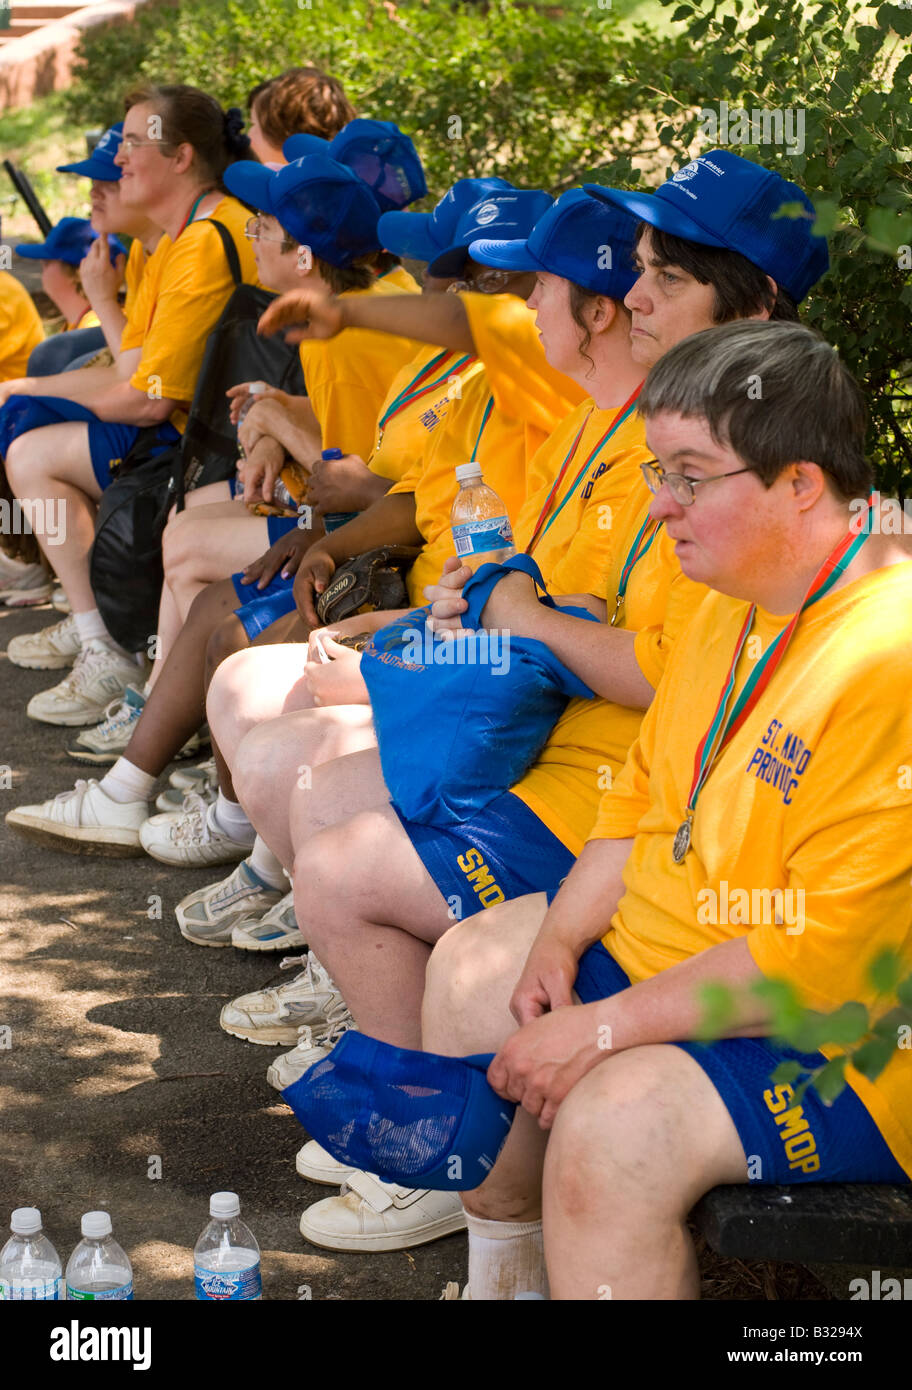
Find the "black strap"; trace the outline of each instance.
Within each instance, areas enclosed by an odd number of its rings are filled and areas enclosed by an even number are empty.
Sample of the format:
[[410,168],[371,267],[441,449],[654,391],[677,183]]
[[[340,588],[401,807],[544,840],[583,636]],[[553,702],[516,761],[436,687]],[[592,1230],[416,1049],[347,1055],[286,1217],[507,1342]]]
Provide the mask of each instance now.
[[231,233],[227,227],[215,218],[202,219],[206,220],[216,227],[221,238],[229,267],[236,287],[243,282],[242,274],[238,252]]

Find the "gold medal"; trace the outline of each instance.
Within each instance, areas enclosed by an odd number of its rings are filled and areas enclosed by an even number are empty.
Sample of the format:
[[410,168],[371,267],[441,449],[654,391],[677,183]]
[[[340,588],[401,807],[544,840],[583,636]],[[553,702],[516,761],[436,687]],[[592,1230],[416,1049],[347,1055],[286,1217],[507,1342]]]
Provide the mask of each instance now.
[[674,862],[678,864],[682,863],[691,845],[693,817],[691,813],[686,818],[677,829],[673,843],[672,852]]

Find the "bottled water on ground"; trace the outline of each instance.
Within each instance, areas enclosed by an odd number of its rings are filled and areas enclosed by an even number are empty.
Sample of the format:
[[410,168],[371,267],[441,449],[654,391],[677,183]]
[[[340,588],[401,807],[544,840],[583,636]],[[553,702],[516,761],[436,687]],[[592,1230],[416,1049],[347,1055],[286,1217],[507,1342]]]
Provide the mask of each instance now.
[[55,1249],[43,1232],[40,1211],[26,1206],[13,1212],[10,1221],[11,1237],[0,1250],[0,1301],[37,1300],[62,1300],[64,1296],[61,1261]]
[[456,466],[455,470],[460,486],[451,511],[452,530],[456,554],[473,572],[486,562],[501,563],[516,553],[511,526],[505,505],[495,491],[484,483],[480,464],[474,462]]
[[107,1212],[94,1211],[84,1214],[81,1223],[81,1233],[83,1238],[74,1250],[67,1265],[66,1274],[67,1299],[80,1301],[111,1300],[133,1300],[132,1268],[128,1256],[113,1238],[111,1218]]
[[239,1217],[240,1203],[237,1194],[229,1192],[217,1192],[210,1199],[210,1220],[194,1247],[194,1273],[197,1300],[206,1301],[253,1301],[262,1298],[259,1245],[248,1227]]

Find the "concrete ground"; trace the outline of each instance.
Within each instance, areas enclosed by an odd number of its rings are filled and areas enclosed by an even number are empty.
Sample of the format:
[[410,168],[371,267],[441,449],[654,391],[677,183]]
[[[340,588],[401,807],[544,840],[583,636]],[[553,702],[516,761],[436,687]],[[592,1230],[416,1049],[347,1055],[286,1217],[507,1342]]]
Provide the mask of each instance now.
[[[47,1232],[65,1261],[78,1240],[80,1214],[96,1207],[111,1211],[115,1236],[132,1258],[137,1299],[193,1299],[192,1247],[207,1220],[209,1194],[220,1189],[235,1190],[262,1251],[264,1298],[299,1299],[308,1285],[313,1299],[435,1300],[448,1280],[466,1281],[465,1236],[460,1234],[411,1251],[362,1255],[320,1251],[303,1241],[297,1226],[303,1207],[334,1193],[298,1178],[293,1157],[307,1136],[264,1077],[269,1062],[282,1049],[252,1045],[226,1035],[218,1026],[219,1008],[235,995],[263,986],[277,970],[277,956],[195,947],[180,936],[172,911],[182,896],[231,870],[177,870],[148,859],[102,859],[51,851],[14,833],[0,822],[0,1104],[4,1119],[0,1152],[0,1244],[13,1207],[33,1204],[42,1210]],[[9,638],[55,621],[60,616],[48,608],[0,611],[0,810],[45,799],[98,772],[75,762],[64,751],[74,732],[37,724],[24,717],[27,698],[59,680],[58,673],[19,670],[5,659]]]

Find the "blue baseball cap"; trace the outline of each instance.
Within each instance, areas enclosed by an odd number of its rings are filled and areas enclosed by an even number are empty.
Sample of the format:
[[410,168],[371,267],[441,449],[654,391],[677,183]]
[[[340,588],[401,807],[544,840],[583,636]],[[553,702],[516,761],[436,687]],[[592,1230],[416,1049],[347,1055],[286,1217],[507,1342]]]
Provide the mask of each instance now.
[[428,272],[435,277],[459,276],[464,267],[470,243],[485,233],[504,239],[526,238],[538,218],[554,203],[551,195],[539,190],[521,191],[500,177],[458,180],[430,213],[397,212],[385,213],[379,223],[378,232],[384,247],[395,254],[428,262]]
[[281,1093],[307,1132],[343,1164],[413,1188],[456,1191],[474,1189],[488,1177],[513,1123],[516,1105],[499,1097],[485,1077],[494,1054],[458,1058],[398,1048],[353,1030],[346,1032],[330,1053]]
[[91,155],[85,160],[57,167],[56,171],[78,174],[94,180],[109,182],[119,181],[123,171],[114,162],[122,140],[123,122],[119,122],[106,130],[96,145]]
[[310,134],[294,134],[283,143],[283,153],[290,162],[312,153],[324,153],[350,168],[368,185],[383,212],[402,209],[426,195],[427,187],[421,162],[412,140],[393,123],[364,118],[356,118],[343,127],[330,141]]
[[[588,193],[621,207],[660,230],[702,245],[727,249],[740,253],[789,292],[798,303],[830,267],[826,237],[813,235],[814,207],[804,191],[781,175],[725,149],[714,149],[686,164],[652,194],[615,189],[593,184],[584,185]],[[794,218],[779,213],[783,205],[799,203],[805,212]]]
[[633,264],[637,219],[627,212],[596,199],[581,189],[573,189],[563,194],[539,219],[525,240],[481,240],[470,243],[469,255],[482,264],[513,271],[544,271],[564,278],[595,293],[622,301],[638,277]]
[[222,179],[229,191],[247,205],[275,216],[288,234],[300,244],[308,245],[316,256],[337,267],[347,267],[358,258],[381,249],[376,230],[380,212],[377,201],[364,182],[350,169],[324,153],[313,153],[273,171],[254,161],[238,161],[226,168]]
[[[67,217],[60,220],[52,229],[44,243],[30,243],[20,244],[15,247],[17,255],[27,259],[58,260],[74,266],[79,265],[98,236],[87,219]],[[112,265],[119,254],[126,254],[126,248],[115,236],[109,236],[109,249]]]

